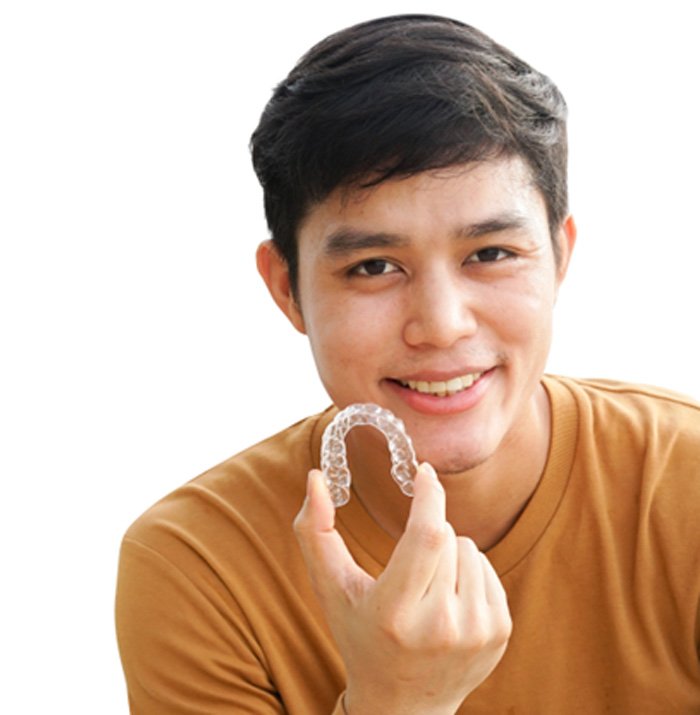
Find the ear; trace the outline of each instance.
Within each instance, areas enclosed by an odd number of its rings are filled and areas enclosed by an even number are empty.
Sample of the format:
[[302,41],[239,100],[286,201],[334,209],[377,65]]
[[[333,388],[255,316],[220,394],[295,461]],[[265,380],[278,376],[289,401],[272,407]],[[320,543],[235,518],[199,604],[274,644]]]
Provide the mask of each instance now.
[[271,240],[267,240],[260,244],[256,253],[256,259],[258,271],[263,279],[274,301],[298,331],[305,334],[305,328],[301,310],[292,290],[288,265]]
[[557,235],[557,239],[559,250],[559,259],[556,272],[556,277],[557,289],[559,288],[567,273],[577,236],[577,228],[574,219],[572,215],[568,215],[562,223]]

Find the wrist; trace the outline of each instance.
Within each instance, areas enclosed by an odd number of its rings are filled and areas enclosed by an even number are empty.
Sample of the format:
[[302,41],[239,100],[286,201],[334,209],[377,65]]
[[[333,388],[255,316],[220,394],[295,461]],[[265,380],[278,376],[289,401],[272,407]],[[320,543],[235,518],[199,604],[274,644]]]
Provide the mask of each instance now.
[[346,690],[340,700],[340,710],[343,715],[375,715],[380,712],[384,715],[455,715],[461,703],[454,707],[445,705],[429,707],[424,705],[419,705],[415,702],[389,705],[386,701],[380,702],[375,698],[351,697]]

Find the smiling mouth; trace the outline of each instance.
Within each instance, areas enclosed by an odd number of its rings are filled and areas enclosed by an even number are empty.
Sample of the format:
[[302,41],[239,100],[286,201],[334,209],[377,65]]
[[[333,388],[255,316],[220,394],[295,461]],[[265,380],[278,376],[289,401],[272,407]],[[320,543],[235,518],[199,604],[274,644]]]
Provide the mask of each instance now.
[[441,397],[448,397],[459,393],[470,388],[485,372],[478,372],[468,374],[453,378],[447,381],[434,381],[394,380],[399,384],[404,387],[423,394]]

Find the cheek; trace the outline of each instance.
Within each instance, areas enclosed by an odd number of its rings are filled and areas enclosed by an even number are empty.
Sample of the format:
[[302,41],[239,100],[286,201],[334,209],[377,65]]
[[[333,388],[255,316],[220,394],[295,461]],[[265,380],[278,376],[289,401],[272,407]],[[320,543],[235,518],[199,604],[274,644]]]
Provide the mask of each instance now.
[[524,347],[542,343],[543,348],[548,347],[551,331],[553,310],[555,298],[554,284],[545,277],[537,274],[518,279],[509,284],[502,283],[494,287],[487,308],[492,317],[485,322],[497,325],[498,334],[514,347],[520,345]]
[[349,376],[360,370],[366,370],[370,364],[378,365],[381,361],[382,350],[386,351],[394,334],[397,322],[393,311],[389,305],[377,305],[378,301],[363,297],[346,297],[338,300],[309,301],[309,310],[305,312],[308,336],[322,379],[336,379],[339,374]]

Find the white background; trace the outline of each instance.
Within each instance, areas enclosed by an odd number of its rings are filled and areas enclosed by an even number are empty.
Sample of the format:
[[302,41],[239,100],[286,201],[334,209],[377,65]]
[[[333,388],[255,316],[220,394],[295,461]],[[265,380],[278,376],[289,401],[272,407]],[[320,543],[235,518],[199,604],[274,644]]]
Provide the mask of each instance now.
[[236,451],[326,404],[305,342],[277,312],[254,271],[254,248],[266,235],[259,190],[248,159],[247,141],[272,88],[313,41],[350,23],[393,12],[427,11],[449,14],[482,28],[554,78],[567,96],[571,117],[571,202],[581,234],[570,274],[559,301],[550,371],[658,383],[700,398],[696,309],[700,303],[698,191],[698,58],[692,2],[600,3],[461,1],[343,3],[246,3],[198,1],[42,2],[20,1],[0,4],[0,169],[1,453],[2,603],[3,711],[18,713],[126,713],[127,705],[113,634],[113,598],[119,538],[130,522],[158,497]]

